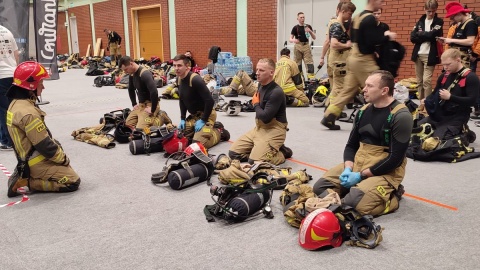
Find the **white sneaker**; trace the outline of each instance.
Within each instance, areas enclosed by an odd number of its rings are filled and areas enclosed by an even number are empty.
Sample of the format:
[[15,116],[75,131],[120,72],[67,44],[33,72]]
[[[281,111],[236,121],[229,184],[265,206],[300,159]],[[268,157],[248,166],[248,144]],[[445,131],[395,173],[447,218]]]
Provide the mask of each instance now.
[[13,149],[13,147],[11,146],[3,145],[3,143],[0,147],[0,150],[3,151],[12,151]]

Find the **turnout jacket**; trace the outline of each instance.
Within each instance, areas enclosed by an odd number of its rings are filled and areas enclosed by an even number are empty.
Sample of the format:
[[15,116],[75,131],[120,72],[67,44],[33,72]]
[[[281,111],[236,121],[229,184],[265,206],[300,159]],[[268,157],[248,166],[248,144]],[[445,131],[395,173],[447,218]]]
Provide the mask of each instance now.
[[58,141],[54,140],[44,121],[46,113],[35,105],[35,99],[14,99],[9,106],[7,113],[7,127],[14,143],[15,150],[22,161],[25,161],[28,154],[34,147],[35,151],[27,164],[31,166],[45,159],[63,165],[67,165],[69,161],[61,146]]
[[425,23],[426,15],[424,14],[415,25],[413,30],[410,35],[410,40],[414,45],[414,47],[411,59],[412,61],[416,61],[418,57],[418,54],[421,44],[425,42],[430,42],[430,52],[429,50],[427,65],[429,66],[433,66],[440,63],[440,58],[438,54],[438,50],[436,44],[436,37],[441,37],[443,34],[443,20],[435,14],[431,25],[430,26],[430,31],[426,32]]
[[303,91],[303,81],[297,64],[287,56],[283,55],[285,56],[281,56],[280,60],[276,63],[276,67],[274,77],[274,81],[282,88],[285,93],[288,93],[297,89]]

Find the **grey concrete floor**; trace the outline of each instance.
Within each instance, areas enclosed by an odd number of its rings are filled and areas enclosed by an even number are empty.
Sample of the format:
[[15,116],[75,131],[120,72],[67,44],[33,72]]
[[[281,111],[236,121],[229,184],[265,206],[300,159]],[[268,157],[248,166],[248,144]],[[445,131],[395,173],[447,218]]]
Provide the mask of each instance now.
[[[110,87],[97,88],[92,86],[94,77],[84,76],[85,70],[69,70],[57,81],[48,81],[42,98],[51,103],[41,107],[47,114],[46,123],[54,135],[63,145],[73,167],[81,177],[82,183],[78,191],[71,194],[36,193],[29,196],[30,200],[11,206],[0,208],[0,269],[293,269],[321,268],[338,269],[353,268],[360,269],[478,269],[478,224],[480,220],[475,203],[480,192],[480,160],[474,160],[453,164],[433,162],[427,163],[409,160],[404,183],[407,193],[398,212],[376,218],[376,222],[384,227],[384,241],[374,250],[343,245],[339,248],[318,252],[304,251],[298,244],[298,230],[286,224],[278,198],[280,192],[275,190],[272,202],[275,218],[271,220],[262,218],[230,226],[222,222],[206,223],[202,207],[212,203],[208,186],[201,184],[179,191],[172,190],[167,186],[151,185],[150,176],[162,169],[166,159],[159,153],[148,156],[132,156],[124,143],[108,150],[76,141],[70,135],[72,131],[82,127],[95,125],[103,114],[112,110],[130,107],[127,91]],[[344,147],[352,124],[340,123],[342,131],[329,131],[319,125],[324,108],[304,108],[288,108],[289,129],[286,145],[293,149],[293,158],[285,163],[295,170],[305,168],[313,177],[312,185],[329,168],[341,162]],[[218,118],[230,132],[232,142],[254,125],[254,113],[244,113],[232,118],[220,112]],[[4,173],[0,173],[0,205],[18,201],[22,198],[11,199],[6,197],[7,173],[13,171],[16,161],[13,152],[0,152],[0,164],[4,166]],[[180,116],[177,100],[161,100],[161,106],[177,124]],[[226,153],[231,143],[223,142],[211,149],[212,154]],[[480,135],[480,128],[471,128]],[[476,141],[472,146],[479,148],[480,144]]]

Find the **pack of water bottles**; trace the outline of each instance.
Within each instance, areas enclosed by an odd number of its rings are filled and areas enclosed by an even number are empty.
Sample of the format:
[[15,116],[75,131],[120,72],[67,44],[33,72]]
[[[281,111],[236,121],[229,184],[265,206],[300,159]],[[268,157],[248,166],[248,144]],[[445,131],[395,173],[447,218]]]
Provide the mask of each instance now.
[[218,60],[215,66],[215,72],[220,74],[225,78],[229,77],[233,77],[239,70],[243,70],[249,74],[253,73],[253,67],[252,62],[249,56],[245,56],[233,57],[232,52],[220,52],[218,55]]

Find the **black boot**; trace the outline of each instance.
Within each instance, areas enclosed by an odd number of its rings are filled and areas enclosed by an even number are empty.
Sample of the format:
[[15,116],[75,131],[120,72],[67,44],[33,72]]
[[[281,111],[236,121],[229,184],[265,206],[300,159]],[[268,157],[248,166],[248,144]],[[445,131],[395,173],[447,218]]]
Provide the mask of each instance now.
[[282,145],[279,150],[284,155],[285,159],[291,158],[293,154],[293,151],[289,148],[284,145]]
[[339,125],[335,125],[336,116],[334,114],[330,114],[326,117],[325,117],[321,120],[321,124],[330,129],[331,130],[340,130],[340,126]]
[[223,95],[226,97],[238,97],[238,93],[237,91],[232,89],[232,91]]

